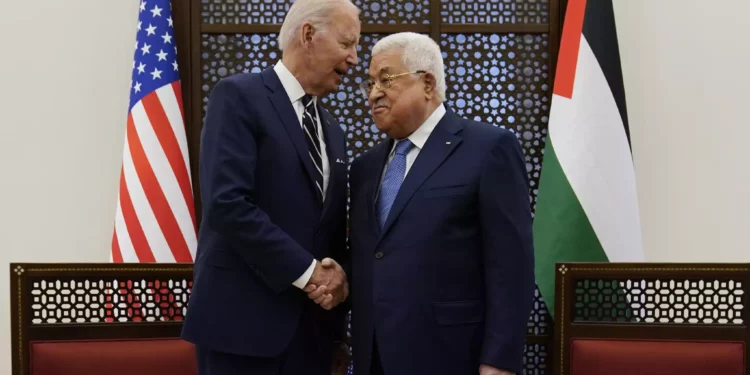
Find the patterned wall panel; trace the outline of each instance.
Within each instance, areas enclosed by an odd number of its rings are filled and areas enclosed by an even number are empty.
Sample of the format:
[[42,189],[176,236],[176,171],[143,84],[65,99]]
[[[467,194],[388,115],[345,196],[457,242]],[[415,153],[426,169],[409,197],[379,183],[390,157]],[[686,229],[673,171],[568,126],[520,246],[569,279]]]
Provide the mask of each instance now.
[[550,105],[549,68],[548,34],[442,34],[441,45],[445,61],[448,90],[448,104],[461,116],[507,128],[515,133],[523,145],[529,175],[531,179],[531,207],[535,207]]
[[523,375],[540,375],[551,374],[551,372],[547,372],[549,359],[548,356],[548,349],[546,345],[538,344],[527,344],[525,348],[523,360]]
[[430,8],[430,0],[388,0],[384,1],[360,0],[351,0],[358,6],[361,11],[360,19],[363,23],[374,24],[429,24]]
[[[203,24],[279,24],[283,22],[285,16],[294,0],[201,0],[201,19]],[[409,1],[397,0],[380,1],[358,0],[352,0],[361,9],[360,18],[363,23],[372,24],[429,24],[429,18],[430,0],[413,0]]]
[[441,17],[443,23],[456,24],[541,24],[549,22],[550,13],[548,0],[463,0],[459,1],[453,0],[441,0],[442,4]]
[[549,312],[546,305],[543,300],[540,291],[536,289],[530,318],[527,324],[527,335],[551,335],[553,323],[551,320]]
[[294,0],[201,0],[201,19],[203,24],[267,24],[282,23],[285,16]]
[[281,57],[278,50],[277,43],[278,34],[201,34],[201,76],[202,106],[205,113],[209,95],[212,89],[218,81],[225,77],[239,73],[259,72],[274,65]]

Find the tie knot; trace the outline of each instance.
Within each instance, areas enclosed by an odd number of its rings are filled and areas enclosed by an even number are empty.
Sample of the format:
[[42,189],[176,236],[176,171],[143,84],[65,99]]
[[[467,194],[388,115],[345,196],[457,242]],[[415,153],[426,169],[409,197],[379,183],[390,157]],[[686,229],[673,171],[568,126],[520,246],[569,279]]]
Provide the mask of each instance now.
[[307,94],[303,96],[301,100],[305,108],[307,108],[312,102],[313,97],[311,95]]
[[398,142],[395,149],[395,153],[400,155],[404,155],[413,147],[413,143],[408,139],[404,139],[399,141]]

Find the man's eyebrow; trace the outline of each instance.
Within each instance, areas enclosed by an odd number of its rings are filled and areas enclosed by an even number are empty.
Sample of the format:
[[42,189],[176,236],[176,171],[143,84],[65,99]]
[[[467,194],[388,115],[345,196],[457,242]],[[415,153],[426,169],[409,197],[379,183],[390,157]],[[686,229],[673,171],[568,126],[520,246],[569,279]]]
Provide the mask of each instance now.
[[[382,67],[378,73],[377,72],[376,76],[381,76],[390,72],[390,67],[386,66],[384,67]],[[371,74],[368,74],[370,78],[371,78],[375,77]]]

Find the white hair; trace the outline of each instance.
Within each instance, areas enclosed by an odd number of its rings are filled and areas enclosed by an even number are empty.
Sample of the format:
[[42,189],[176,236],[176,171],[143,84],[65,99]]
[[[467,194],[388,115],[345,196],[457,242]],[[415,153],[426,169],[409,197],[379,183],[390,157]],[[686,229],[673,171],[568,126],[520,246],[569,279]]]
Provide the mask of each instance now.
[[331,21],[331,17],[335,10],[346,6],[350,7],[359,14],[359,8],[349,0],[296,0],[290,8],[285,18],[278,36],[278,47],[282,51],[293,43],[293,41],[298,35],[304,23],[308,22],[319,30],[325,30]]
[[440,48],[436,42],[428,36],[411,32],[402,32],[389,35],[377,42],[373,48],[372,53],[372,57],[383,52],[395,50],[402,50],[404,67],[409,71],[423,70],[431,73],[435,76],[436,82],[436,91],[441,102],[445,101],[446,88],[443,57]]

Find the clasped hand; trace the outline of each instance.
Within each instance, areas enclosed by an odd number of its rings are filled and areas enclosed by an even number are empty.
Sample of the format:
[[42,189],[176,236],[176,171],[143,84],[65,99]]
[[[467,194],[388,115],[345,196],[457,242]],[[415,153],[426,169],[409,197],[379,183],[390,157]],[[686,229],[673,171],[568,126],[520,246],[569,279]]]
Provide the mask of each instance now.
[[313,273],[304,291],[308,293],[309,298],[326,310],[330,310],[348,298],[349,291],[349,287],[346,274],[342,267],[334,260],[330,258],[325,258],[320,262],[316,262]]

